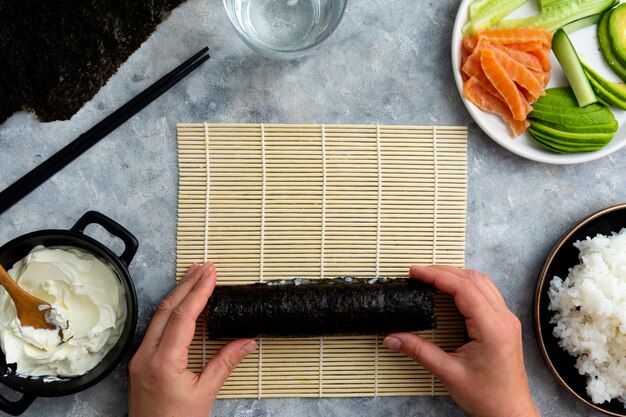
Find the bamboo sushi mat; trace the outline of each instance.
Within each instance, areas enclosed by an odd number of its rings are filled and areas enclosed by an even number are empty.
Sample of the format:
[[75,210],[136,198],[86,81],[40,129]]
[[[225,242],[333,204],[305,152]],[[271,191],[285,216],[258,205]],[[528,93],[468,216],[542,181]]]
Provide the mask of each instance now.
[[[177,280],[191,264],[210,260],[216,263],[219,284],[231,285],[299,277],[313,279],[347,276],[368,277],[406,277],[410,265],[434,263],[464,266],[467,172],[466,161],[467,131],[465,127],[437,127],[362,125],[195,124],[178,124],[179,170],[179,195],[177,241]],[[385,335],[286,339],[260,338],[258,351],[245,358],[220,391],[219,398],[315,397],[336,397],[412,395],[447,395],[444,385],[416,363],[381,345]],[[418,333],[451,352],[463,343],[464,323],[449,295],[437,294],[437,330]],[[189,368],[197,372],[225,342],[207,340],[204,316],[200,318],[189,354]]]

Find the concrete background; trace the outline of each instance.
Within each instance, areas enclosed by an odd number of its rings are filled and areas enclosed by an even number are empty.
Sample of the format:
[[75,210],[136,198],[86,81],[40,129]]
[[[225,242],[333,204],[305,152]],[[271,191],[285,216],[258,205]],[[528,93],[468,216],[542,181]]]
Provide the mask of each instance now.
[[[450,38],[459,0],[415,1],[411,0],[349,1],[344,19],[334,35],[310,56],[294,61],[273,61],[255,54],[237,37],[219,0],[190,0],[175,11],[107,83],[105,87],[69,121],[41,124],[27,113],[17,113],[0,127],[0,187],[4,188],[205,45],[210,46],[212,58],[198,70],[0,217],[0,243],[39,228],[69,228],[86,210],[99,210],[120,222],[137,236],[141,246],[130,268],[140,299],[139,329],[143,330],[157,302],[173,287],[177,191],[176,145],[175,126],[177,122],[359,123],[469,125],[469,189],[466,265],[492,275],[510,307],[523,322],[525,356],[533,394],[544,416],[599,416],[571,398],[555,381],[542,360],[534,338],[531,315],[535,279],[551,247],[566,230],[583,217],[599,209],[626,201],[625,150],[595,162],[571,166],[553,166],[531,162],[509,153],[483,134],[466,112],[453,81],[449,56]],[[399,397],[372,399],[219,400],[213,416],[424,416],[463,416],[449,397]],[[121,366],[99,385],[71,397],[36,400],[24,416],[117,416],[126,413],[126,366]],[[120,246],[94,227],[87,231],[119,250]]]

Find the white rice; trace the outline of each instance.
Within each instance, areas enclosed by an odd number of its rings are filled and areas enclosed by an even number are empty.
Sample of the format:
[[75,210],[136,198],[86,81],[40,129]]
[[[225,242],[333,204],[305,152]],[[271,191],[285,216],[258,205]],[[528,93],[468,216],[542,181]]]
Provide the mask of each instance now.
[[594,403],[601,403],[616,398],[626,403],[626,227],[619,232],[609,237],[602,235],[576,242],[574,246],[580,250],[579,264],[570,269],[566,280],[555,276],[550,283],[549,294],[550,301],[549,309],[557,312],[550,323],[556,324],[553,334],[560,339],[559,345],[576,358],[576,367],[581,375],[587,375],[587,393]]

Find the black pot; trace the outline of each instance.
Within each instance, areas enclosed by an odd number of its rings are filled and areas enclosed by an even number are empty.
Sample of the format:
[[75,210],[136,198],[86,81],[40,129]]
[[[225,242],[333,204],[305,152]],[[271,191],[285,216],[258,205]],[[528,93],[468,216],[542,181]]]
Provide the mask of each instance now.
[[[52,246],[72,246],[92,253],[110,264],[120,278],[124,287],[127,306],[127,315],[123,330],[118,341],[97,366],[84,375],[71,378],[65,378],[61,381],[43,382],[41,378],[26,378],[15,374],[15,364],[7,364],[4,353],[0,351],[0,382],[16,391],[23,393],[23,397],[16,401],[11,401],[0,395],[0,410],[11,415],[21,415],[37,397],[54,397],[68,395],[87,389],[105,378],[120,362],[131,346],[137,322],[137,301],[135,289],[128,271],[128,266],[137,251],[138,245],[137,239],[118,223],[98,212],[90,211],[83,215],[70,230],[45,230],[37,231],[15,238],[0,248],[0,263],[8,269],[25,256],[37,245]],[[125,245],[124,251],[119,257],[102,244],[82,232],[88,224],[97,224],[105,228],[108,232],[122,240]]]

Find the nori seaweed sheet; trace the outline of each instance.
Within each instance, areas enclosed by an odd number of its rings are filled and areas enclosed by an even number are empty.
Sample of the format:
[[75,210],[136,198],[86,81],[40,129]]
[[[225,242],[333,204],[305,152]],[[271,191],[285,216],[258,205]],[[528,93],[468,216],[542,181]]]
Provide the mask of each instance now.
[[120,0],[0,0],[0,124],[18,110],[33,111],[41,121],[65,120],[69,118],[91,99],[117,69],[148,37],[169,12],[185,0],[160,0],[142,1]]
[[269,283],[258,283],[249,285],[217,286],[207,304],[208,322],[208,336],[213,339],[268,336],[273,337],[298,337],[332,335],[367,334],[428,330],[435,327],[435,288],[411,279],[368,280],[338,278],[340,279],[312,281],[298,285],[294,280]]

